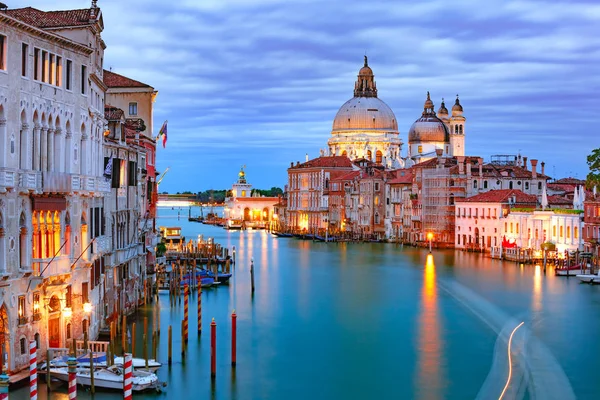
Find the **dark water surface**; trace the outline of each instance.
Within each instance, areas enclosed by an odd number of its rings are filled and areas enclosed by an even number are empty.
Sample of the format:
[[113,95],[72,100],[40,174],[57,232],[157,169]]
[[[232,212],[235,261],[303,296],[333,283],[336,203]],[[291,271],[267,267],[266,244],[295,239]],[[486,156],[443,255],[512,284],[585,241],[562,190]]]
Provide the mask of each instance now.
[[[228,232],[220,228],[187,222],[187,209],[181,210],[182,220],[177,220],[177,210],[163,209],[158,223],[163,226],[181,226],[187,239],[196,239],[199,233],[229,247],[236,246],[237,258],[234,276],[229,285],[203,291],[203,334],[199,340],[196,331],[196,293],[190,297],[190,332],[188,355],[183,363],[180,353],[180,326],[184,305],[170,308],[168,295],[160,295],[161,334],[158,359],[166,364],[168,324],[173,326],[173,366],[162,366],[158,376],[169,384],[164,394],[134,395],[138,398],[162,399],[471,399],[477,396],[490,370],[498,333],[485,315],[493,312],[512,317],[524,323],[533,338],[542,342],[561,368],[579,399],[600,399],[600,385],[597,380],[600,363],[600,287],[579,284],[577,280],[555,277],[550,269],[545,276],[540,267],[490,260],[479,255],[450,251],[433,251],[433,260],[428,261],[426,250],[387,244],[329,244],[274,237],[265,231]],[[217,323],[217,377],[213,388],[210,377],[210,322],[213,317]],[[234,308],[238,316],[238,366],[234,372],[230,365],[231,337],[231,313]],[[150,328],[155,323],[153,309],[149,307],[138,314],[136,356],[142,357],[141,328],[144,315],[148,317]],[[250,258],[254,258],[256,290],[252,297],[249,270]],[[28,389],[22,389],[11,394],[11,398],[28,398]],[[60,392],[53,392],[52,398],[67,399],[65,386]],[[120,393],[95,395],[99,399],[120,398]],[[501,393],[483,393],[483,398],[498,398]],[[40,385],[40,399],[46,398],[45,387]],[[91,397],[80,388],[78,398]],[[471,297],[456,296],[463,291]]]

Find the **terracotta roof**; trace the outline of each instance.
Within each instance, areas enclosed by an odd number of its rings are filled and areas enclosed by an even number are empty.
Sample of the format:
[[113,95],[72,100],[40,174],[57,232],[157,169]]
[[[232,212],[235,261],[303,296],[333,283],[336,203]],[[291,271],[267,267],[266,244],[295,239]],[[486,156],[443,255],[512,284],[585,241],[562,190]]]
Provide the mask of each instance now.
[[138,87],[152,88],[151,86],[116,73],[111,71],[105,70],[103,72],[103,80],[106,85],[110,88]]
[[50,11],[46,12],[30,7],[14,9],[3,11],[7,15],[38,28],[54,28],[90,25],[93,21],[97,19],[100,11],[98,7],[95,10],[95,16],[92,18],[91,14],[92,8],[60,11]]
[[559,184],[576,185],[585,185],[587,181],[578,179],[576,178],[568,177],[566,178],[561,178],[551,183],[555,184]]
[[456,199],[457,203],[467,202],[471,203],[476,202],[499,203],[508,203],[510,197],[515,196],[515,204],[524,204],[537,205],[537,196],[527,194],[519,190],[513,189],[505,189],[501,190],[493,190],[483,193],[464,199]]
[[[494,178],[499,179],[503,178],[524,179],[532,179],[533,175],[532,171],[522,167],[511,165],[501,165],[488,163],[482,165],[482,174],[484,178]],[[479,165],[472,165],[472,176],[479,177]],[[459,166],[455,165],[450,169],[450,173],[454,175],[459,175]],[[538,178],[547,178],[549,177],[538,172],[537,175]],[[464,169],[464,174],[466,174],[466,165]]]
[[387,182],[390,184],[412,184],[414,175],[412,169],[400,169],[393,172],[397,173],[396,174],[396,177]]
[[352,172],[345,173],[331,180],[340,181],[347,181],[352,180],[358,176],[360,175],[361,171],[350,171]]
[[567,193],[573,194],[575,189],[577,185],[573,184],[557,183],[548,183],[547,188],[554,191],[561,191]]
[[116,107],[109,105],[105,105],[105,118],[110,121],[121,120],[121,119],[124,115],[124,111]]
[[547,196],[548,198],[548,204],[551,205],[563,205],[561,206],[568,205],[566,206],[571,205],[573,204],[573,200],[571,200],[562,196],[556,195],[550,195],[552,196]]
[[290,167],[290,169],[309,168],[351,168],[353,164],[348,157],[344,156],[325,156],[310,160],[304,163]]

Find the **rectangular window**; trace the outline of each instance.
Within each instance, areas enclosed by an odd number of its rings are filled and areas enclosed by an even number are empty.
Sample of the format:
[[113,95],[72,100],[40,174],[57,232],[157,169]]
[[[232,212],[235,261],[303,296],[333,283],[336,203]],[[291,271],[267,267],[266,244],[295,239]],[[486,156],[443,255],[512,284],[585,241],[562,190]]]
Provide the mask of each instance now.
[[27,76],[28,58],[28,46],[26,43],[22,43],[22,52],[21,56],[22,60],[22,76],[25,77]]
[[49,66],[48,83],[52,85],[56,84],[55,83],[56,67],[56,62],[55,55],[53,54],[49,54],[49,62],[48,60]]
[[69,284],[66,289],[65,302],[65,306],[67,307],[71,307],[72,303],[72,288]]
[[81,93],[82,95],[86,95],[87,91],[87,84],[86,86],[87,78],[87,67],[83,65],[81,67]]
[[39,70],[40,62],[40,49],[35,48],[34,51],[34,70],[33,72],[34,80],[40,80]]
[[128,186],[137,186],[137,163],[134,161],[129,161],[128,170]]
[[68,90],[72,90],[72,62],[71,60],[67,60],[66,63],[66,89]]
[[41,80],[42,82],[46,82],[47,78],[47,53],[46,51],[42,51],[41,64]]
[[374,185],[375,191],[379,191],[380,189],[380,187],[379,182],[375,182]]
[[25,296],[19,296],[18,299],[18,323],[19,325],[23,325],[27,323],[26,314]]
[[121,167],[120,159],[116,158],[113,158],[111,182],[111,188],[119,188],[120,167]]
[[89,301],[89,297],[88,282],[83,282],[82,285],[82,302],[84,303],[88,303]]
[[62,57],[57,56],[56,59],[56,65],[55,82],[56,86],[61,87],[62,87]]
[[132,102],[130,103],[129,104],[129,115],[133,116],[137,116],[138,110],[137,106],[138,106],[137,102]]
[[0,35],[0,70],[6,70],[7,68],[7,37],[3,35]]

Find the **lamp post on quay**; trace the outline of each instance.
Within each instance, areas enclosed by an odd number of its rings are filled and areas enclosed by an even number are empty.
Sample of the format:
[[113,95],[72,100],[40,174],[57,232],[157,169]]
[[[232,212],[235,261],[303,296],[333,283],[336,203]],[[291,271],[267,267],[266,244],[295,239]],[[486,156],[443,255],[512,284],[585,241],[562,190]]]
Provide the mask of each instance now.
[[432,253],[432,240],[434,236],[432,232],[430,232],[427,234],[427,238],[429,241],[429,253]]

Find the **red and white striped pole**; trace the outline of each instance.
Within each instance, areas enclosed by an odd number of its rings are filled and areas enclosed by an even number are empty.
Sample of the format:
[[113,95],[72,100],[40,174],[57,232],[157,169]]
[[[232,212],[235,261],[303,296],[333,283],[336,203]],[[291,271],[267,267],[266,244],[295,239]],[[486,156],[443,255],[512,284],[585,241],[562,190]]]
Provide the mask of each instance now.
[[30,400],[37,400],[37,349],[35,341],[31,341],[29,346],[30,352]]
[[189,304],[189,286],[187,283],[184,288],[184,338],[187,343],[188,340],[188,330]]
[[132,355],[128,353],[124,355],[124,400],[132,400]]
[[211,324],[211,379],[214,381],[216,377],[216,323],[213,317]]
[[202,305],[201,301],[202,295],[202,288],[201,281],[198,286],[197,295],[197,317],[198,333],[200,336],[202,329]]
[[4,374],[0,374],[0,400],[8,400],[9,396],[9,379],[8,375]]
[[68,372],[68,396],[69,400],[76,400],[77,396],[77,362],[75,357],[71,357],[67,360]]

